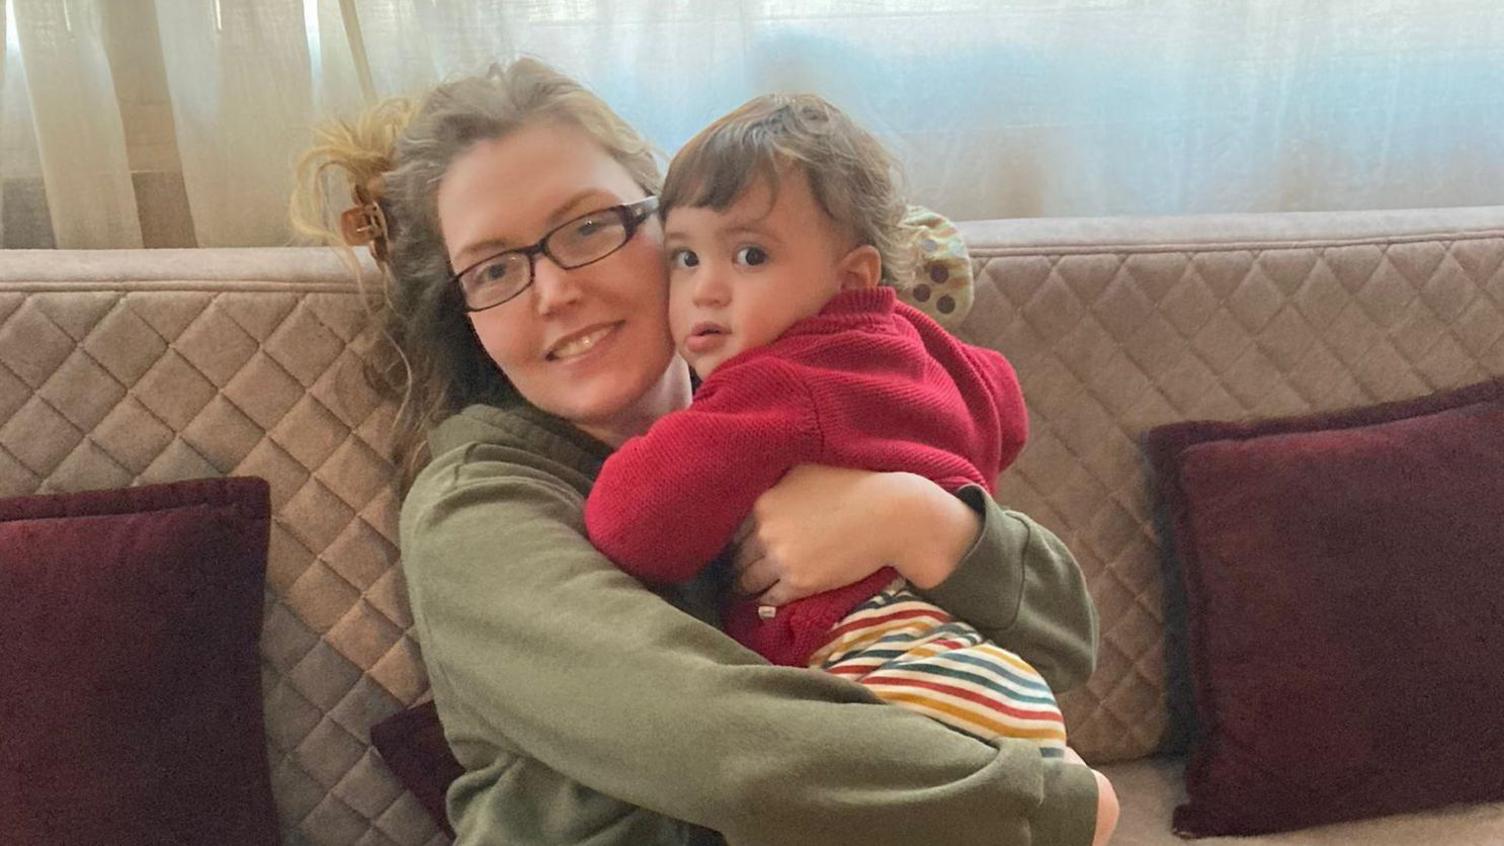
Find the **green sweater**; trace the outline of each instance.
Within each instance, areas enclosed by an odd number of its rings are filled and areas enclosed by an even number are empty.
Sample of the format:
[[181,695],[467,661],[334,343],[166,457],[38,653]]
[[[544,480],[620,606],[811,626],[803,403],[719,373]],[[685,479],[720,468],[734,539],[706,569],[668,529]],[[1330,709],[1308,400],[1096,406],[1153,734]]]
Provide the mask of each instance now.
[[[704,580],[660,597],[620,571],[590,545],[583,530],[582,504],[609,448],[559,420],[520,404],[507,410],[475,405],[440,424],[430,438],[432,461],[417,478],[402,505],[402,559],[415,625],[446,737],[465,772],[448,791],[448,809],[462,846],[715,844],[911,846],[915,844],[1085,846],[1095,826],[1096,785],[1088,769],[1042,759],[1035,744],[1008,739],[988,746],[900,708],[882,704],[858,684],[818,672],[771,666],[714,628],[713,587]],[[1002,510],[974,486],[960,494],[983,515],[984,531],[953,577],[927,595],[1035,665],[1057,691],[1084,680],[1093,667],[1097,620],[1076,563],[1057,538],[1022,515]]]

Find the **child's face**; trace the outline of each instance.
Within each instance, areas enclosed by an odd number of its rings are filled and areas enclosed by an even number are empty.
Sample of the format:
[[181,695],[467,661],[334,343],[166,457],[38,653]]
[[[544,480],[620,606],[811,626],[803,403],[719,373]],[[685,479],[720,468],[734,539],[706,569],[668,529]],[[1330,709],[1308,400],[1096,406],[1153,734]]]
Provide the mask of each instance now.
[[847,268],[854,247],[816,203],[803,170],[789,167],[781,175],[775,203],[765,180],[756,181],[724,211],[680,206],[671,210],[665,223],[665,244],[670,266],[670,327],[678,351],[703,379],[736,353],[768,344],[799,320],[815,315],[841,288],[873,284]]

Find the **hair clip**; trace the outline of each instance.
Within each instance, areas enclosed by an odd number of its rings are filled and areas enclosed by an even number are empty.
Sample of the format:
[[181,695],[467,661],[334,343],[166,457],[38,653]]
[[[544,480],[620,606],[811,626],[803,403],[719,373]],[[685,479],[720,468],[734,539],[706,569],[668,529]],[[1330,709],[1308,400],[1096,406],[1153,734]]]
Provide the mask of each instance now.
[[340,227],[342,237],[349,246],[367,245],[377,262],[385,265],[388,260],[388,243],[389,233],[385,213],[379,201],[383,187],[380,175],[370,178],[364,185],[355,185],[352,192],[356,205],[341,214]]

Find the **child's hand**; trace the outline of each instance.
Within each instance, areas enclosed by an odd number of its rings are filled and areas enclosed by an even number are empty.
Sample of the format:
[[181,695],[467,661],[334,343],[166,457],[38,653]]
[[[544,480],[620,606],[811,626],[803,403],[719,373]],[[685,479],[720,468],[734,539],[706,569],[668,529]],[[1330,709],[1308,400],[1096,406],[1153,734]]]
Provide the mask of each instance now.
[[[943,560],[947,567],[931,566],[929,570],[952,569],[978,530],[979,519],[963,503],[924,478],[904,473],[882,473],[808,465],[794,468],[757,500],[752,514],[738,533],[733,561],[736,591],[745,596],[756,596],[763,605],[775,606],[862,580],[889,563],[913,581],[920,581],[905,565]],[[937,508],[948,508],[960,514],[947,520],[935,518]]]

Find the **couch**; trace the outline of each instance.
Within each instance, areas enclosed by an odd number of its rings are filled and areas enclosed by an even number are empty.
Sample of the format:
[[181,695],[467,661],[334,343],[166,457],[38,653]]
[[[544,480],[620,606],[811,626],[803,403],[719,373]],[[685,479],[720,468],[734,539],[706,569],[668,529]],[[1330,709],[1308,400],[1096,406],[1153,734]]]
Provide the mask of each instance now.
[[[1137,846],[1177,843],[1169,813],[1183,798],[1180,757],[1161,754],[1171,730],[1160,548],[1141,443],[1144,431],[1175,420],[1277,417],[1401,399],[1504,375],[1504,207],[1364,212],[962,222],[975,277],[974,302],[958,334],[1007,353],[1019,371],[1031,412],[1031,443],[999,483],[1000,498],[1057,531],[1077,554],[1102,617],[1099,668],[1085,686],[1062,697],[1074,745],[1113,779],[1124,810],[1116,843]],[[436,846],[448,840],[372,749],[370,726],[426,698],[427,686],[398,563],[396,474],[384,451],[394,407],[376,398],[361,377],[361,355],[372,336],[347,268],[329,250],[290,248],[135,251],[16,251],[0,254],[0,496],[109,488],[212,476],[256,476],[269,480],[273,513],[259,656],[272,786],[284,843]],[[1504,844],[1504,802],[1451,807],[1232,841],[1256,846],[1323,844]],[[1341,319],[1303,318],[1300,304],[1314,295]]]

